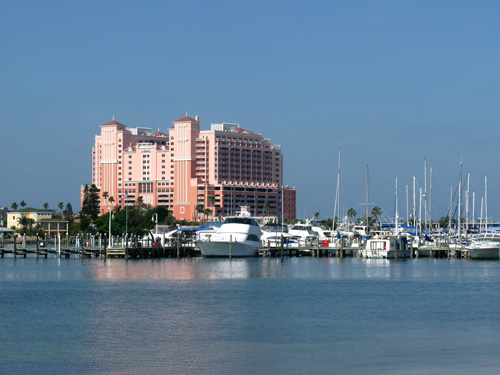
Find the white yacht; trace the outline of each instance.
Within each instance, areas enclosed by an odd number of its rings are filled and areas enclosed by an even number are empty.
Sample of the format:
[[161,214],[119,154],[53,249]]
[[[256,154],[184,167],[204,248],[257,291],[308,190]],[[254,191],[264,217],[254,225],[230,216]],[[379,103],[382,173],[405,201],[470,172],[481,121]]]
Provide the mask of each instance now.
[[254,218],[247,216],[233,216],[226,219],[215,233],[211,234],[206,234],[194,241],[204,257],[249,257],[258,255],[260,244],[260,240],[262,233],[258,221]]
[[467,247],[471,259],[499,259],[500,247],[500,233],[484,233],[479,235],[473,239],[471,244]]
[[367,258],[379,258],[394,259],[396,255],[396,246],[398,258],[410,258],[410,250],[407,238],[404,236],[384,236],[382,237],[376,237],[367,240],[366,247],[360,251],[360,256]]

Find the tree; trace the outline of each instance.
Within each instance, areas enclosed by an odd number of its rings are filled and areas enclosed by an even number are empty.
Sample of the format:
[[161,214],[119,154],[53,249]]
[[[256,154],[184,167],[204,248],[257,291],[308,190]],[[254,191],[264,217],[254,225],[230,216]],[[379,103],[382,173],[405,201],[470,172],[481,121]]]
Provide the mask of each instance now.
[[18,209],[18,204],[15,202],[13,202],[11,206],[12,210],[15,211]]
[[198,214],[203,214],[203,213],[205,209],[204,205],[203,204],[199,204],[195,206],[195,210],[196,210]]
[[351,220],[356,217],[357,213],[355,210],[356,209],[351,208],[347,210],[347,215]]
[[208,201],[212,206],[215,205],[216,197],[212,195],[211,195],[209,196],[208,197]]
[[328,219],[324,219],[321,221],[321,225],[322,225],[327,228],[331,228],[333,225],[333,219],[331,218],[326,218]]
[[109,198],[109,202],[112,203],[114,202],[114,200],[113,196],[110,196]]
[[25,215],[21,215],[18,219],[18,223],[21,227],[16,230],[22,235],[26,235],[29,236],[37,235],[41,230],[39,224],[35,224],[35,220],[31,218],[26,217]]
[[315,212],[314,217],[315,221],[317,221],[319,219],[320,215],[319,211],[317,212]]
[[65,211],[69,214],[73,214],[73,212],[72,205],[68,202],[66,206]]
[[84,196],[82,204],[82,208],[80,212],[80,227],[81,231],[85,232],[92,227],[90,226],[99,215],[99,196],[98,194],[99,190],[94,183],[89,187],[87,184],[84,188]]
[[23,199],[20,203],[20,206],[23,208],[27,205],[25,201]]
[[46,201],[43,205],[44,209],[46,209],[47,210],[49,206],[49,205]]
[[205,208],[203,212],[205,217],[205,221],[208,221],[208,215],[209,217],[212,213],[212,210],[208,208]]
[[274,209],[272,207],[269,202],[266,202],[265,207],[264,205],[264,209],[267,215],[265,216],[269,216],[273,214],[274,213]]
[[64,220],[66,220],[69,222],[70,228],[73,224],[74,218],[74,215],[72,207],[70,203],[67,203],[65,210],[62,213]]
[[[441,217],[438,222],[440,227],[442,228],[446,228],[449,226],[450,220],[449,216],[448,215],[445,217]],[[452,228],[455,224],[456,220],[455,218],[452,218],[451,222]]]
[[64,203],[63,202],[59,202],[58,205],[59,208],[62,214],[63,206],[64,208]]
[[109,194],[107,193],[109,192],[105,191],[102,196],[103,196],[104,199],[107,199]]
[[382,213],[382,211],[380,207],[376,206],[371,210],[371,215],[369,219],[371,219],[371,225],[377,226],[378,218]]

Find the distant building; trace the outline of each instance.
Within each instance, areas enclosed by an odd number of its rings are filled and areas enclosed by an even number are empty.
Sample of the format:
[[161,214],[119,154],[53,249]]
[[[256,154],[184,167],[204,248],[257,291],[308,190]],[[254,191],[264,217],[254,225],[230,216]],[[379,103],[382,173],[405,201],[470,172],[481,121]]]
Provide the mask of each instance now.
[[[105,213],[117,205],[131,205],[141,197],[144,203],[154,206],[163,205],[169,208],[177,219],[192,220],[204,215],[196,209],[200,205],[212,212],[208,217],[227,216],[236,213],[240,206],[248,206],[253,216],[269,216],[270,211],[276,215],[280,212],[279,203],[283,182],[283,159],[280,146],[271,144],[271,140],[229,123],[211,124],[211,130],[201,130],[199,119],[186,116],[174,122],[168,133],[157,132],[152,133],[151,129],[142,127],[132,128],[113,120],[100,126],[102,132],[95,137],[95,145],[92,151],[92,182],[100,191],[100,213]],[[283,209],[285,218],[292,219],[296,217],[295,202],[296,188],[283,187]],[[83,200],[83,186],[81,192]]]
[[66,234],[68,230],[69,221],[57,218],[53,218],[53,210],[44,209],[24,208],[11,212],[7,212],[7,228],[12,228],[16,229],[20,228],[19,218],[23,216],[34,220],[35,224],[40,224],[41,228],[51,237],[52,237],[58,234]]

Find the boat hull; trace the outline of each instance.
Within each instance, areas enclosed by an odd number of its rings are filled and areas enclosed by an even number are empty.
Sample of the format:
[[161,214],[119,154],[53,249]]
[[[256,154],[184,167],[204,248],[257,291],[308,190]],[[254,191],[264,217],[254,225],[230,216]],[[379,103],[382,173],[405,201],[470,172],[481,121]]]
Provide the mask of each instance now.
[[486,248],[482,249],[478,248],[474,249],[469,249],[470,258],[473,259],[494,259],[498,260],[499,258],[499,249],[500,248],[497,247],[493,248]]
[[[363,257],[368,258],[389,259],[395,259],[395,251],[393,250],[386,251],[382,250],[362,250],[361,255]],[[401,258],[410,258],[410,251],[408,250],[401,250],[399,251],[398,252],[398,259]]]
[[254,257],[258,256],[259,247],[258,243],[244,242],[232,242],[232,243],[225,241],[197,241],[196,244],[204,257]]

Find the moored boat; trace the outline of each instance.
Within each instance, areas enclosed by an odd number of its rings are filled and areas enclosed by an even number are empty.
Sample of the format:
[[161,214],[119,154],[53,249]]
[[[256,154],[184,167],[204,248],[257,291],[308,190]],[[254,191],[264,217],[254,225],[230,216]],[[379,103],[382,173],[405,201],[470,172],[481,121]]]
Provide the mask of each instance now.
[[360,251],[360,256],[367,258],[381,258],[392,259],[396,258],[396,250],[397,252],[397,258],[410,258],[410,251],[407,239],[405,236],[384,236],[382,237],[375,237],[367,240],[366,245],[364,249]]
[[195,242],[204,257],[250,257],[258,255],[260,244],[260,239],[262,232],[256,219],[248,216],[233,216],[226,219],[218,230],[212,234],[207,234],[203,237],[197,239]]
[[500,233],[483,233],[474,238],[471,243],[467,248],[471,259],[499,259],[500,249]]

